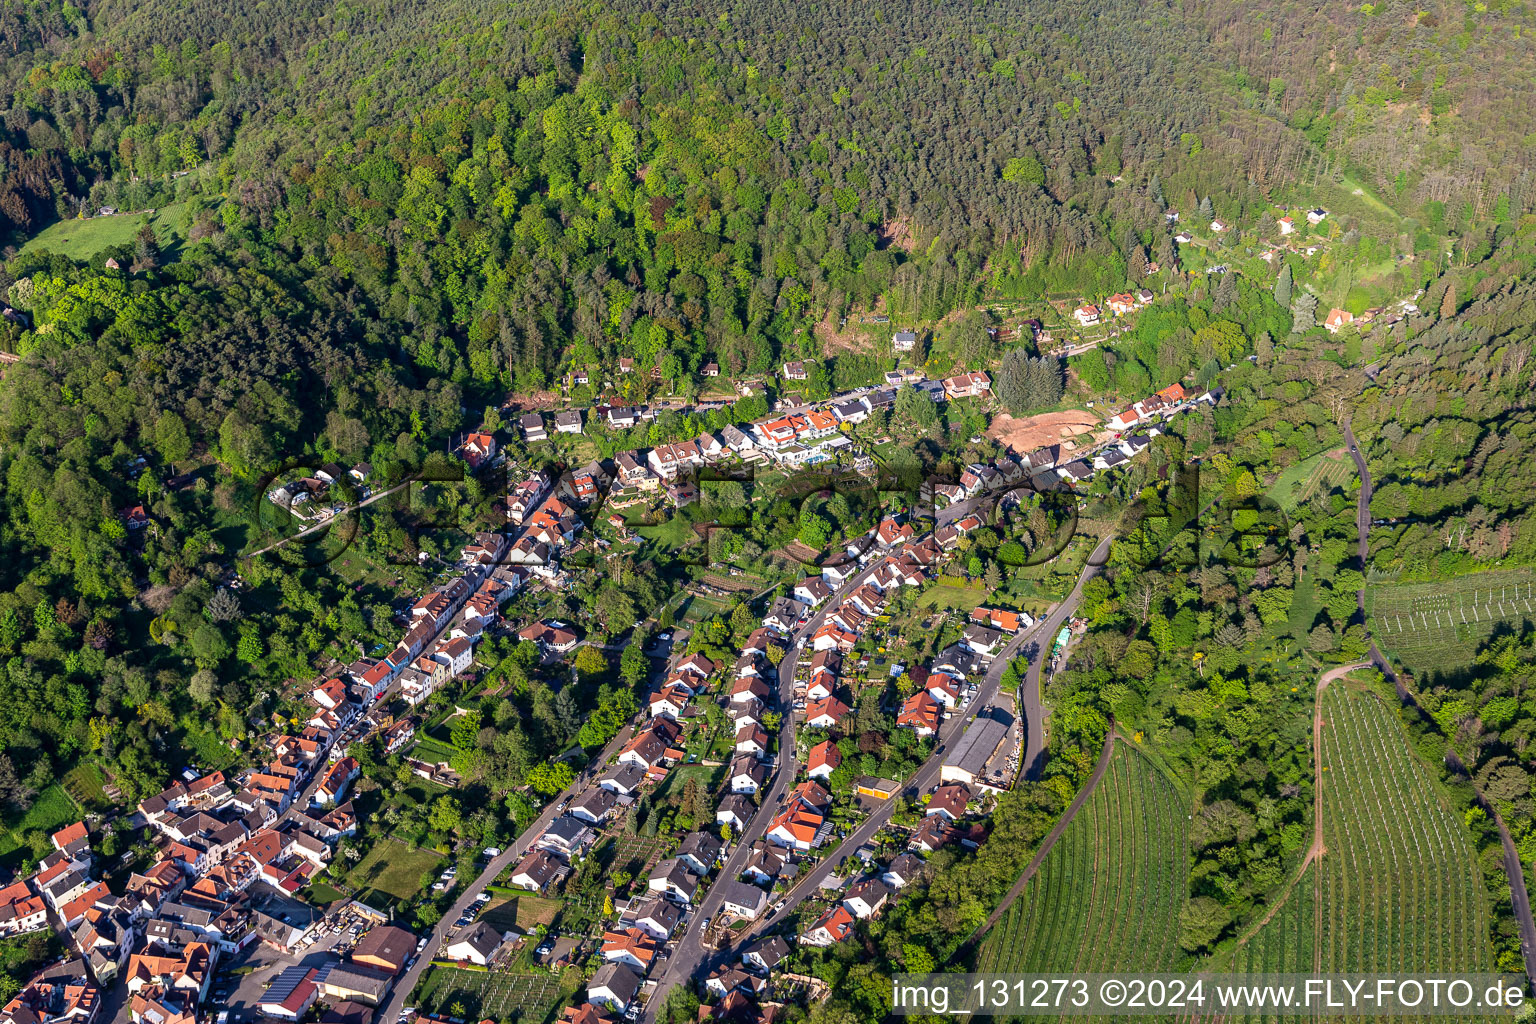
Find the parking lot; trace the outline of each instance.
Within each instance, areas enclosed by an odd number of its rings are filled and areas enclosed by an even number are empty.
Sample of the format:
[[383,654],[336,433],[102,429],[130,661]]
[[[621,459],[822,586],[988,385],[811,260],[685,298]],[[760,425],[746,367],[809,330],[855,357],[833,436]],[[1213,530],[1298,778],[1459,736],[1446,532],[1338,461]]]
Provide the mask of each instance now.
[[227,1009],[229,1024],[237,1024],[260,1018],[259,1002],[266,989],[281,970],[300,963],[318,967],[334,957],[344,957],[373,923],[347,906],[326,915],[311,933],[305,944],[291,953],[284,953],[255,940],[241,952],[221,960],[204,1009],[212,1017]]

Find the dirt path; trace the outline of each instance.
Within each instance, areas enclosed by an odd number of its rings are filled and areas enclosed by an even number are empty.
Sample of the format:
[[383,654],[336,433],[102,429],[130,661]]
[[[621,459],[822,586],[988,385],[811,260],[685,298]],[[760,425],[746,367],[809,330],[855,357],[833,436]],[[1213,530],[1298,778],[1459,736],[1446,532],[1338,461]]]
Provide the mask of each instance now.
[[1036,853],[1017,880],[987,919],[957,950],[951,961],[958,959],[971,950],[994,926],[1008,910],[1023,891],[1067,828],[1096,789],[1108,768],[1117,738],[1112,722],[1095,769],[1062,816],[1042,842]]
[[[1326,853],[1326,845],[1322,822],[1323,784],[1324,774],[1321,753],[1321,734],[1323,723],[1321,703],[1324,692],[1329,684],[1358,669],[1371,667],[1371,662],[1367,660],[1337,667],[1324,672],[1319,678],[1316,689],[1313,727],[1314,793],[1314,832],[1312,842],[1298,872],[1298,880],[1311,864]],[[1314,937],[1322,934],[1322,904],[1319,876],[1314,875]],[[1313,947],[1313,973],[1321,970],[1321,948],[1314,938]],[[1265,916],[1266,922],[1274,911]]]
[[[1309,867],[1327,852],[1321,813],[1321,790],[1323,774],[1321,760],[1321,732],[1324,722],[1321,707],[1321,699],[1328,685],[1352,671],[1372,666],[1370,661],[1361,661],[1327,670],[1321,674],[1316,686],[1313,727],[1313,752],[1315,784],[1313,838],[1302,862],[1279,898],[1272,903],[1264,915],[1237,940],[1236,947],[1242,947],[1271,920],[1287,902],[1293,889],[1300,883]],[[1314,970],[1320,969],[1317,960],[1318,954],[1314,943]],[[1315,908],[1321,901],[1314,899]]]

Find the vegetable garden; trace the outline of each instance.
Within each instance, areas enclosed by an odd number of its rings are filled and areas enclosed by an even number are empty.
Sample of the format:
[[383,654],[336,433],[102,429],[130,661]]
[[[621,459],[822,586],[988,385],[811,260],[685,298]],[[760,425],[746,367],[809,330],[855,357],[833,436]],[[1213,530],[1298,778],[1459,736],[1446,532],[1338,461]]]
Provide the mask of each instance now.
[[1101,783],[1042,864],[1038,874],[983,942],[976,970],[981,972],[1092,971],[1170,970],[1180,955],[1176,944],[1179,916],[1188,886],[1187,801],[1179,791],[1141,755],[1127,744],[1119,746]]

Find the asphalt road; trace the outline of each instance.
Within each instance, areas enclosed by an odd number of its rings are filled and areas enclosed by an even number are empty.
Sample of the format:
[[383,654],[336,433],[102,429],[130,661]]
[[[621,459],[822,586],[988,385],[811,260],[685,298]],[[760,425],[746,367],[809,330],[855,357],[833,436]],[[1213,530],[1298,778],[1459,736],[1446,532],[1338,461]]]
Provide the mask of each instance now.
[[1039,635],[1039,649],[1029,665],[1021,694],[1020,709],[1026,721],[1027,737],[1025,748],[1027,761],[1021,758],[1021,771],[1027,778],[1036,779],[1044,766],[1044,720],[1046,713],[1042,698],[1041,672],[1050,655],[1049,646],[1062,625],[1074,614],[1080,602],[1084,585],[1098,573],[1106,562],[1114,537],[1112,533],[1103,539],[1092,551],[1071,593],[1031,630],[1020,634],[1005,652],[1008,659],[1012,658],[1026,636]]
[[[1070,595],[1043,619],[1015,636],[992,661],[966,711],[941,724],[935,751],[906,785],[922,793],[938,784],[945,753],[981,710],[993,706],[1006,666],[1032,641],[1043,645],[1076,610],[1084,583],[1099,572],[1113,538],[1107,538],[1096,547]],[[899,799],[890,800],[878,807],[833,850],[831,851],[782,898],[782,905],[772,921],[761,920],[738,936],[732,947],[743,946],[777,926],[806,899],[820,891],[821,883],[853,852],[870,840],[892,817]],[[691,975],[702,976],[730,957],[730,950],[711,953],[702,944],[702,924],[718,910],[719,898],[708,894],[670,959],[641,1021],[651,1024],[671,987]],[[793,758],[792,725],[785,726],[790,730],[789,756],[781,752],[779,770],[760,809],[718,878],[733,879],[739,875],[752,841],[761,836],[782,802],[782,794],[798,770]],[[1025,687],[1024,712],[1029,722],[1028,754],[1038,761],[1043,747],[1043,711],[1039,702],[1038,656],[1031,667],[1035,685]],[[791,685],[794,669],[793,650],[780,665],[781,691],[786,695]],[[968,512],[973,501],[956,504],[940,513],[940,526]],[[812,633],[835,604],[831,600],[795,637]],[[864,581],[865,573],[838,592],[849,593]],[[1031,692],[1034,698],[1033,711],[1028,704]]]
[[397,980],[389,998],[374,1019],[381,1024],[393,1024],[407,1004],[408,999],[439,948],[455,929],[455,922],[465,914],[477,893],[493,881],[507,867],[516,863],[542,834],[557,815],[556,809],[565,801],[584,791],[591,780],[631,737],[634,726],[625,727],[590,765],[569,787],[550,801],[532,824],[467,886],[431,932],[428,943],[414,966]]
[[[1493,815],[1501,841],[1503,866],[1511,887],[1513,912],[1521,935],[1521,948],[1528,984],[1536,983],[1536,918],[1533,914],[1521,857],[1510,832],[1496,807],[1478,794]],[[1366,570],[1369,547],[1368,538],[1371,523],[1370,502],[1372,494],[1372,482],[1368,466],[1352,432],[1350,420],[1346,419],[1343,424],[1343,432],[1361,481],[1361,488],[1357,505],[1358,555],[1362,572]],[[1370,658],[1375,667],[1396,684],[1400,698],[1411,699],[1405,687],[1375,643],[1366,619],[1365,626],[1370,643]],[[1357,593],[1357,604],[1364,618],[1364,588]]]
[[[782,716],[775,766],[768,783],[758,795],[759,807],[745,830],[733,839],[733,848],[715,879],[735,879],[741,874],[754,843],[764,835],[781,808],[785,794],[798,774],[796,715],[792,711],[794,677],[803,644],[824,624],[828,616],[842,602],[830,597],[789,638],[790,645],[778,666],[779,686],[778,703]],[[717,886],[706,893],[674,947],[641,1019],[649,1024],[672,986],[696,972],[708,953],[703,944],[704,923],[718,913],[722,900]],[[850,594],[869,579],[880,566],[876,560],[841,588],[839,594]]]

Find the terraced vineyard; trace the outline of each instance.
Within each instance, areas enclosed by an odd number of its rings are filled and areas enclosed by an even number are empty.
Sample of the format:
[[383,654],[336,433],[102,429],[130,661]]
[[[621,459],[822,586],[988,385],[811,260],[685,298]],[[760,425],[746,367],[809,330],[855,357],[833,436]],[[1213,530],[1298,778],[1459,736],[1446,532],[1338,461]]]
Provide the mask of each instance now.
[[[1480,870],[1462,825],[1442,802],[1426,770],[1411,754],[1406,735],[1391,709],[1374,695],[1335,684],[1322,697],[1322,821],[1326,852],[1305,870],[1273,917],[1245,941],[1203,967],[1216,972],[1253,973],[1453,973],[1491,970],[1492,958]],[[1288,1024],[1314,1018],[1254,1014],[1225,1017],[1227,1024]]]
[[984,939],[976,970],[1004,972],[1069,971],[1084,972],[1170,969],[1178,954],[1176,943],[1179,913],[1185,899],[1188,866],[1186,800],[1143,756],[1121,743],[1101,783],[1009,911]]
[[1491,970],[1492,958],[1480,867],[1464,828],[1440,798],[1424,767],[1411,755],[1406,735],[1391,709],[1374,696],[1335,685],[1323,695],[1323,826],[1326,849],[1317,874],[1319,964],[1324,972],[1446,972]]
[[[1297,881],[1280,909],[1248,940],[1206,966],[1212,971],[1257,975],[1312,972],[1316,948],[1315,940],[1317,868],[1310,865]],[[1244,1016],[1230,1016],[1225,1019],[1233,1024],[1292,1024],[1304,1018],[1257,1013]]]
[[1536,576],[1523,569],[1474,574],[1434,583],[1368,586],[1367,599],[1372,631],[1380,647],[1415,670],[1449,668],[1470,663],[1480,644],[1502,623],[1518,629],[1524,621],[1536,622]]

